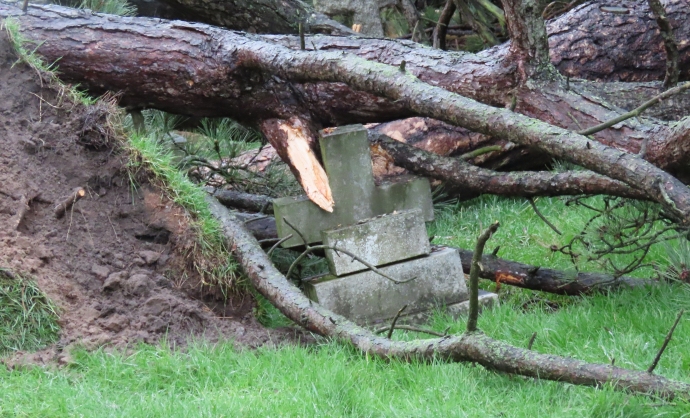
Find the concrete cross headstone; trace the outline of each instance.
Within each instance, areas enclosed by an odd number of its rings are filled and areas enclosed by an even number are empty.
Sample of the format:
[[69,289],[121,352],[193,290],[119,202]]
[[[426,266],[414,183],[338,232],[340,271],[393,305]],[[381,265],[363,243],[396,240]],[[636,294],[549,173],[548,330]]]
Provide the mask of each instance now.
[[[284,242],[284,247],[303,245],[302,235],[308,243],[323,241],[330,274],[308,279],[303,282],[304,290],[309,297],[323,306],[362,324],[371,324],[392,318],[402,306],[407,306],[405,321],[423,319],[436,305],[446,305],[450,313],[456,315],[466,311],[468,304],[468,294],[460,258],[457,249],[430,246],[424,221],[433,220],[433,209],[429,182],[423,178],[413,178],[403,182],[375,185],[366,130],[359,124],[321,132],[320,143],[323,161],[335,203],[334,210],[330,213],[320,208],[305,197],[276,199],[273,203],[279,237],[294,236]],[[486,293],[479,299],[484,304],[491,304],[497,295]]]
[[429,182],[424,178],[409,178],[402,182],[386,183],[377,186],[374,181],[367,131],[362,125],[350,125],[321,132],[320,145],[322,157],[335,203],[333,212],[328,212],[320,208],[305,196],[274,199],[273,203],[279,237],[294,236],[283,243],[286,248],[298,246],[304,244],[298,234],[286,223],[285,219],[303,235],[309,243],[321,242],[321,231],[354,224],[358,221],[397,211],[419,209],[425,222],[433,220],[433,207]]

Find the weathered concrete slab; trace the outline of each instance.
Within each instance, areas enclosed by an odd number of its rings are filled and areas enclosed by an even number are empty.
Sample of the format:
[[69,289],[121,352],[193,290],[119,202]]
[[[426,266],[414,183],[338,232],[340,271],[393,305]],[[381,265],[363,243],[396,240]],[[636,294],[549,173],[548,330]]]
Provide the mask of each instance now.
[[456,249],[441,248],[426,256],[383,267],[381,270],[392,277],[402,281],[417,277],[413,281],[397,284],[371,271],[366,271],[339,278],[331,275],[305,282],[305,293],[313,300],[333,311],[361,324],[372,323],[393,317],[402,306],[407,305],[408,314],[413,314],[431,309],[440,304],[449,305],[467,300],[468,294],[460,258]]
[[[429,254],[431,250],[420,208],[413,210],[391,213],[367,220],[360,221],[354,225],[322,231],[322,241],[326,245],[351,252],[376,267],[387,264]],[[365,265],[343,253],[331,250],[324,251],[332,274],[339,276],[367,269]]]
[[[402,324],[420,324],[428,321],[434,310],[429,310],[407,315],[403,315],[398,319],[397,323]],[[469,312],[469,300],[442,306],[443,309],[452,317],[457,319],[463,316],[467,316]],[[498,295],[487,291],[479,290],[479,295],[478,299],[480,312],[486,309],[490,309],[498,303]]]
[[285,218],[302,233],[309,243],[319,242],[321,238],[321,231],[354,224],[358,221],[391,212],[419,208],[422,212],[425,222],[433,220],[433,208],[429,182],[426,178],[411,177],[400,182],[375,186],[366,128],[361,125],[352,125],[321,132],[320,142],[322,157],[335,203],[333,213],[322,210],[305,196],[274,199],[274,209],[279,237],[284,237],[293,233],[292,238],[282,243],[285,248],[298,246],[303,244],[297,233],[285,222]]

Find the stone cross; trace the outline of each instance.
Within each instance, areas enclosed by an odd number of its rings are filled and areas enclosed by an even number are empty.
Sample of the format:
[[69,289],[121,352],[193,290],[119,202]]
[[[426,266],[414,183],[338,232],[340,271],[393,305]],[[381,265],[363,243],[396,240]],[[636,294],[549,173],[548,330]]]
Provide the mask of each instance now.
[[415,177],[399,182],[389,182],[377,186],[374,182],[373,172],[366,129],[361,125],[351,125],[330,130],[325,130],[320,132],[320,147],[325,170],[328,176],[333,198],[335,203],[334,210],[330,213],[320,208],[305,196],[275,199],[273,204],[278,234],[281,239],[292,233],[293,237],[281,244],[287,248],[305,244],[299,236],[285,221],[286,220],[301,232],[309,243],[321,242],[321,231],[354,224],[362,220],[397,211],[419,209],[425,222],[433,220],[433,207],[428,179]]

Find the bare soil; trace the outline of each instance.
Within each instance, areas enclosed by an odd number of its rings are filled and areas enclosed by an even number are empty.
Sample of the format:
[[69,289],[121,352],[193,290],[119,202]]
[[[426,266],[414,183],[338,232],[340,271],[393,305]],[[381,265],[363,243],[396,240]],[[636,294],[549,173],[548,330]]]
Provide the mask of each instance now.
[[[104,111],[70,103],[55,90],[45,85],[34,70],[18,63],[3,32],[0,41],[0,265],[31,276],[60,309],[60,341],[50,348],[23,358],[35,362],[68,361],[66,348],[78,345],[91,349],[103,346],[126,347],[136,342],[157,343],[164,336],[170,344],[185,345],[191,336],[212,341],[231,338],[238,346],[252,347],[295,339],[296,330],[267,330],[254,318],[252,298],[237,296],[226,303],[213,296],[214,292],[202,292],[196,272],[184,267],[195,240],[189,215],[165,198],[163,193],[141,176],[137,177],[138,187],[134,188],[127,170],[128,155],[117,147],[103,142]],[[63,200],[76,187],[84,187],[87,195],[59,220],[54,214],[55,203]],[[22,197],[29,200],[29,209],[17,226]]]

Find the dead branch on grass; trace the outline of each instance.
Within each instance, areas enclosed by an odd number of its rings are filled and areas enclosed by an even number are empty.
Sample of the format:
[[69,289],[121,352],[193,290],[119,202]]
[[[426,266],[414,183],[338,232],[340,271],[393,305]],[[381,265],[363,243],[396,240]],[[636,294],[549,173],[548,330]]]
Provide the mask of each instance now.
[[306,329],[321,335],[348,342],[364,353],[389,359],[430,361],[441,360],[452,362],[473,362],[494,370],[537,378],[590,386],[611,385],[614,389],[668,399],[690,399],[690,384],[672,380],[642,371],[627,370],[606,364],[594,364],[570,358],[547,354],[540,354],[495,340],[478,331],[435,339],[417,340],[406,342],[383,338],[326,309],[308,298],[279,272],[255,239],[231,213],[213,198],[207,197],[211,213],[218,219],[227,242],[227,248],[231,248],[241,267],[256,289],[290,319]]

